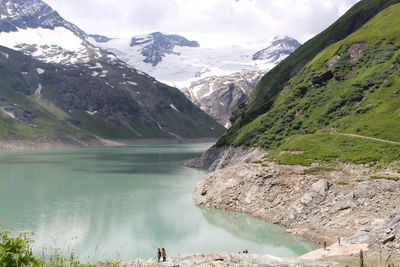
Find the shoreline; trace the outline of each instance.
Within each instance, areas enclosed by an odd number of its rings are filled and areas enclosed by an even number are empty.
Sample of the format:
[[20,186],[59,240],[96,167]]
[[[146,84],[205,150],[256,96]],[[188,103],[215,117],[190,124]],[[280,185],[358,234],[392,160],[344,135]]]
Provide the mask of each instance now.
[[317,261],[308,259],[294,258],[281,258],[268,255],[251,254],[241,253],[212,252],[206,253],[183,254],[176,257],[167,257],[167,262],[157,262],[156,257],[145,259],[138,258],[132,261],[100,261],[99,266],[107,266],[107,264],[119,263],[119,266],[128,267],[143,267],[148,266],[155,267],[159,266],[172,267],[186,267],[193,266],[208,267],[212,266],[217,267],[229,266],[244,267],[252,266],[253,267],[259,266],[268,267],[297,267],[295,266],[313,267],[339,266],[338,264],[332,261],[328,262],[324,261]]
[[68,148],[78,148],[101,147],[111,147],[135,145],[155,145],[178,144],[185,144],[208,143],[215,143],[217,139],[215,138],[182,138],[178,139],[170,138],[160,138],[138,139],[63,139],[30,140],[0,140],[0,151],[14,151],[37,150],[49,149]]
[[[198,206],[239,212],[284,227],[286,233],[323,245],[326,241],[327,249],[317,249],[299,257],[303,259],[337,261],[343,264],[354,264],[361,249],[367,253],[366,259],[372,262],[388,257],[395,262],[400,261],[400,197],[397,193],[400,189],[400,182],[388,179],[370,179],[374,176],[395,176],[400,178],[400,174],[389,168],[376,169],[367,165],[338,164],[335,168],[330,167],[313,174],[307,174],[308,167],[293,165],[280,165],[272,162],[246,163],[242,162],[216,171],[209,174],[199,182],[195,190],[194,199]],[[337,244],[340,237],[341,244]],[[316,171],[319,166],[315,165]]]

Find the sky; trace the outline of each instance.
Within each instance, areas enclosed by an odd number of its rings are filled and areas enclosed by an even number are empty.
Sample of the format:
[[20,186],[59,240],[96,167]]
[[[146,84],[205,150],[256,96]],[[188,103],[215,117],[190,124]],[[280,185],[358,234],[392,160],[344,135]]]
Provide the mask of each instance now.
[[204,47],[209,47],[233,45],[247,45],[269,41],[276,36],[291,36],[303,43],[329,26],[359,0],[111,0],[43,0],[56,10],[66,19],[89,33],[105,35],[109,37],[129,37],[159,31],[166,33],[181,35],[191,40],[196,40]]

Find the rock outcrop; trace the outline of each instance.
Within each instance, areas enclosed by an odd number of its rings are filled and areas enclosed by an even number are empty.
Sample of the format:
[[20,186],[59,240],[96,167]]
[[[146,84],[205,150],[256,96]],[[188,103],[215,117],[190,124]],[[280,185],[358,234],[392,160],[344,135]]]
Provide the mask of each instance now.
[[215,170],[221,169],[242,162],[250,162],[259,160],[268,154],[261,148],[237,147],[212,147],[199,157],[192,160],[186,163],[185,166],[189,167],[206,169]]

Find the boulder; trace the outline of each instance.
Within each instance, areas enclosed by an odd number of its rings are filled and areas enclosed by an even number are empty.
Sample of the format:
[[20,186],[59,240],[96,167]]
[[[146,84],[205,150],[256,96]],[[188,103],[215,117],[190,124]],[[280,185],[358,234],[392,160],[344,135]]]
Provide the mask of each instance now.
[[322,179],[318,181],[311,186],[311,190],[319,195],[324,197],[326,196],[328,191],[332,184],[328,181],[324,179]]

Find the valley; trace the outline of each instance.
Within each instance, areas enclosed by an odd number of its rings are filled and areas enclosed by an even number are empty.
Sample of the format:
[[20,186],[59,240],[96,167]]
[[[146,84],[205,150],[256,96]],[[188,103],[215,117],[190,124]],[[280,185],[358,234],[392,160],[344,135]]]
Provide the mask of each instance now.
[[[0,199],[2,227],[11,231],[0,231],[0,267],[17,266],[14,258],[23,258],[28,266],[87,266],[83,262],[97,266],[269,266],[273,267],[302,266],[371,266],[394,267],[400,264],[400,38],[400,0],[361,0],[341,13],[336,9],[336,22],[302,44],[288,35],[260,42],[233,44],[226,40],[225,46],[205,46],[193,39],[156,30],[119,39],[104,33],[90,34],[70,22],[41,0],[0,0]],[[239,0],[219,12],[237,16],[251,10],[257,15],[265,3]],[[156,257],[157,249],[165,247],[168,252],[161,263]],[[323,10],[306,20],[322,19]],[[17,252],[10,252],[10,244],[20,244]],[[322,5],[325,9],[333,8],[336,2]],[[297,31],[310,36],[299,24]]]

